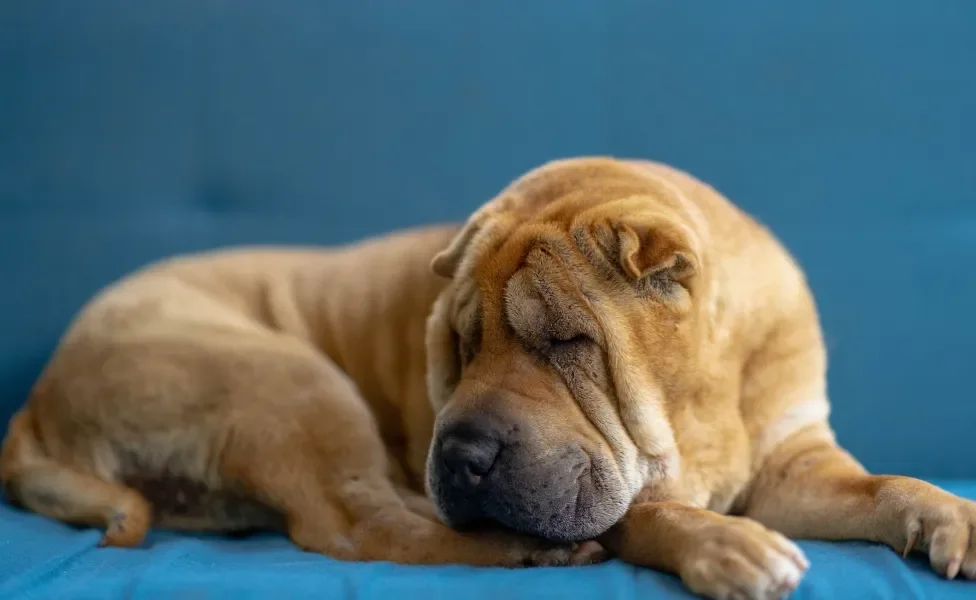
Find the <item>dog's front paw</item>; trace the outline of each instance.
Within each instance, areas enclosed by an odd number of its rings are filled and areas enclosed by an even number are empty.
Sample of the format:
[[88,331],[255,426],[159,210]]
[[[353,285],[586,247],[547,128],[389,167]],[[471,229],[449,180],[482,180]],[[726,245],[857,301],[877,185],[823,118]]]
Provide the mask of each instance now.
[[586,541],[586,542],[555,546],[536,550],[529,553],[527,560],[523,561],[523,566],[578,566],[594,564],[606,561],[610,556],[601,544],[594,541]]
[[976,579],[976,503],[956,496],[929,484],[913,480],[898,478],[886,483],[879,496],[880,502],[896,504],[897,528],[888,541],[906,557],[913,551],[927,553],[933,570],[952,580],[960,574],[968,579]]
[[755,521],[743,518],[722,517],[700,529],[691,541],[681,561],[679,573],[686,585],[696,593],[712,599],[760,600],[786,598],[798,585],[809,564],[801,550],[792,542],[780,534],[767,529]]
[[529,567],[542,566],[579,566],[595,564],[608,560],[609,554],[598,542],[590,541],[568,544],[557,544],[540,540],[525,540],[520,559],[516,561],[517,566]]

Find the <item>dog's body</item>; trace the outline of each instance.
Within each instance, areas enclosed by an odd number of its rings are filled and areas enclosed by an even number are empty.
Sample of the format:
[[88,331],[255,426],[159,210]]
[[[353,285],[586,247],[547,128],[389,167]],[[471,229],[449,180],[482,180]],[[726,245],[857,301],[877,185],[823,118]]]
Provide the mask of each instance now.
[[[684,173],[654,163],[577,159],[550,163],[514,182],[463,226],[410,231],[340,249],[223,251],[166,261],[135,274],[98,295],[75,320],[36,385],[27,406],[13,418],[0,461],[0,475],[10,498],[38,512],[70,522],[107,527],[104,544],[138,545],[151,524],[204,531],[280,527],[300,546],[343,559],[494,565],[581,563],[597,558],[596,538],[626,560],[676,572],[696,591],[713,597],[775,597],[794,588],[807,565],[801,552],[782,536],[881,540],[901,550],[922,549],[942,574],[976,577],[975,505],[914,479],[870,476],[837,446],[827,421],[826,358],[814,304],[800,270],[773,237],[718,193]],[[522,533],[464,531],[467,523],[496,521]]]

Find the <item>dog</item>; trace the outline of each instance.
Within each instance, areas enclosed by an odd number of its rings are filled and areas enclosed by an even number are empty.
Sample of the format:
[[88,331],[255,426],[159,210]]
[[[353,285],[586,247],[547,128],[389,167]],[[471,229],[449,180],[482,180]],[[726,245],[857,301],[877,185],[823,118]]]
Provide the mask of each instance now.
[[712,598],[774,598],[791,593],[809,565],[792,539],[872,540],[904,553],[924,552],[942,576],[976,578],[976,504],[909,477],[872,475],[838,445],[829,423],[825,348],[813,298],[801,269],[774,235],[708,185],[666,164],[602,157],[557,159],[520,176],[461,225],[417,228],[336,248],[238,248],[174,257],[146,267],[101,290],[74,318],[35,384],[25,407],[12,418],[0,455],[0,478],[9,499],[35,512],[70,523],[105,528],[102,545],[137,547],[152,526],[199,531],[282,530],[300,547],[342,560],[383,560],[406,564],[459,563],[490,566],[586,564],[612,557],[677,574],[693,592]]

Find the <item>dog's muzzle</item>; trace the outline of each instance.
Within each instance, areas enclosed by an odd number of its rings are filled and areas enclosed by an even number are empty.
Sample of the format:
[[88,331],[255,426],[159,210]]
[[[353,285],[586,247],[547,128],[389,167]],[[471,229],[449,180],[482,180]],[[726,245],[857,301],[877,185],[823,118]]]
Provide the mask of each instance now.
[[626,512],[627,504],[606,491],[619,488],[613,465],[604,458],[587,453],[582,446],[571,444],[549,448],[532,433],[530,424],[516,424],[488,414],[477,414],[440,424],[431,449],[428,470],[430,492],[442,518],[450,527],[461,528],[490,520],[517,531],[560,542],[590,540],[610,528]]

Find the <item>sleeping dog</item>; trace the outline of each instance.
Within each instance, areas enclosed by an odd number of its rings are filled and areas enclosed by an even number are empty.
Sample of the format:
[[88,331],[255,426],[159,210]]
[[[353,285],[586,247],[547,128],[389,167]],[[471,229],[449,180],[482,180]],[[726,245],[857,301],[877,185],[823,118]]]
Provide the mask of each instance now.
[[713,598],[773,598],[792,592],[809,564],[791,538],[872,540],[928,554],[934,569],[946,577],[976,578],[976,505],[914,478],[870,475],[837,444],[828,421],[825,349],[813,299],[800,269],[773,236],[713,189],[687,174],[657,163],[578,157],[548,163],[517,179],[461,226],[411,230],[341,248],[245,248],[178,257],[147,267],[100,292],[76,316],[9,429],[0,458],[0,478],[10,499],[34,511],[63,521],[104,528],[103,545],[136,546],[151,526],[216,531],[280,528],[300,547],[340,559],[507,566],[581,564],[612,556],[678,574],[694,592]]

